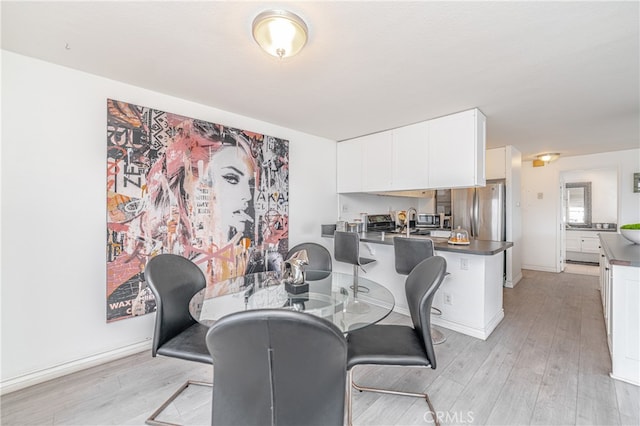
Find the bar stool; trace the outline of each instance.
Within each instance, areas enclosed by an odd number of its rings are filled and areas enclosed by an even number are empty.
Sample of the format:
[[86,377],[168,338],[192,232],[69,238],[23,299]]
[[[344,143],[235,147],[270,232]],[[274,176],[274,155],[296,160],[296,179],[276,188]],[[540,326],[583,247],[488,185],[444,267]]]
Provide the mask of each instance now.
[[363,267],[376,261],[375,259],[360,257],[359,252],[360,241],[359,234],[355,232],[336,231],[334,235],[334,252],[335,260],[353,265],[353,283],[352,288],[354,295],[353,305],[346,308],[359,313],[365,313],[369,308],[365,303],[357,300],[358,292],[367,293],[369,289],[358,284],[358,274],[360,269],[366,272]]
[[[423,239],[400,237],[394,237],[395,268],[397,273],[405,275],[409,275],[414,268],[422,261],[427,258],[431,257],[435,255],[433,241],[430,239]],[[432,327],[431,332],[432,341],[434,345],[440,344],[446,342],[446,336],[438,330]],[[431,309],[433,315],[439,316],[443,313],[439,309],[432,306]],[[449,274],[448,271],[445,276]]]

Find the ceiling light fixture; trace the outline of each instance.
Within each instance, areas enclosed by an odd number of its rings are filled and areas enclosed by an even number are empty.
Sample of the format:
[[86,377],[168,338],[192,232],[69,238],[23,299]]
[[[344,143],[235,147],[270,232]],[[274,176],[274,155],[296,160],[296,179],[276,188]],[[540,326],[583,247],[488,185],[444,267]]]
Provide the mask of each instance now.
[[303,48],[307,40],[308,30],[304,21],[298,16],[293,13],[283,10],[268,10],[259,14],[254,20],[252,26],[253,37],[261,48],[271,55],[281,59],[295,55]]
[[541,154],[536,157],[537,158],[533,160],[533,167],[540,167],[545,165],[557,159],[560,155],[559,153],[544,153],[546,154]]

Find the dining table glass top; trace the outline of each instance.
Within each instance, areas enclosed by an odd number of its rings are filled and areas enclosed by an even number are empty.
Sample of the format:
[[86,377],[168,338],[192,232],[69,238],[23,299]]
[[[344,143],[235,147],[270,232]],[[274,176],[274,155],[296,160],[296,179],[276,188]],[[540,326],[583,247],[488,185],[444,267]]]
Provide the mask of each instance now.
[[395,302],[392,293],[380,284],[358,276],[356,290],[354,290],[354,276],[345,273],[308,270],[305,274],[305,283],[308,283],[308,291],[297,294],[289,293],[279,273],[272,271],[255,273],[232,278],[201,290],[192,297],[189,308],[191,315],[201,324],[211,327],[219,318],[234,312],[256,309],[289,309],[308,313],[330,320],[345,333],[377,322],[385,318],[393,309]]

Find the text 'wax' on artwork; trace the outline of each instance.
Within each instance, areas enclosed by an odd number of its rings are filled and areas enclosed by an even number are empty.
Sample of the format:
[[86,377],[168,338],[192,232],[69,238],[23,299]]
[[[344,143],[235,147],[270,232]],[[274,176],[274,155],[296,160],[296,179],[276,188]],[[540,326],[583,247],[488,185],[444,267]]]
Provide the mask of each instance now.
[[223,288],[222,281],[233,277],[266,270],[279,270],[288,248],[288,141],[277,138],[109,99],[107,105],[107,316],[109,322],[155,311],[155,300],[144,279],[144,268],[149,259],[161,253],[179,254],[195,262],[206,275],[208,287],[216,294],[223,295],[236,289]]

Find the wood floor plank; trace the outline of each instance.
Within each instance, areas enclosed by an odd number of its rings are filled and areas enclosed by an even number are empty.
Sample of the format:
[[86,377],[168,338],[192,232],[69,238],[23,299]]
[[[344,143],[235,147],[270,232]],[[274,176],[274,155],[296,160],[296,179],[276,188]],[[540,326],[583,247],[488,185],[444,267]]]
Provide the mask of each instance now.
[[640,425],[640,387],[627,383],[618,380],[614,380],[614,384],[616,389],[616,394],[620,418],[620,423],[623,425]]
[[[606,341],[597,277],[530,271],[523,271],[523,279],[515,288],[504,290],[504,319],[485,342],[441,327],[448,341],[436,346],[437,366],[435,370],[364,366],[359,368],[356,377],[365,384],[428,392],[443,424],[538,425],[572,425],[579,424],[608,425],[640,425],[640,388],[609,378],[611,362]],[[0,424],[5,425],[143,425],[146,418],[188,378],[210,382],[213,374],[211,366],[167,358],[152,358],[147,351],[5,395],[0,400]],[[354,392],[354,425],[432,425],[425,402],[417,398]],[[210,392],[197,392],[195,387],[179,397],[163,415],[182,424],[203,425],[210,423]],[[408,317],[393,312],[384,322],[409,325]]]

